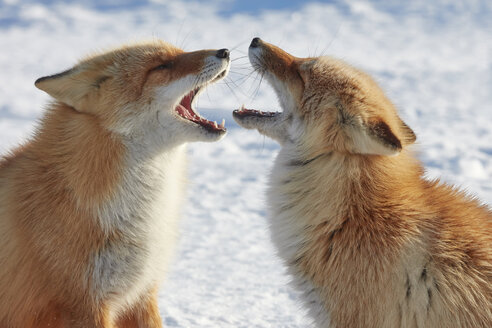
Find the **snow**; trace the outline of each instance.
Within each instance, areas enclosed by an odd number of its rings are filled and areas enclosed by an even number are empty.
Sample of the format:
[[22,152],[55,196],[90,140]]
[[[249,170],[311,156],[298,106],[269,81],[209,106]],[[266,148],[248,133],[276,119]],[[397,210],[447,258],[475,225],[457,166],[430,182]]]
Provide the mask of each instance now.
[[430,178],[440,177],[449,183],[458,184],[487,203],[492,203],[492,19],[492,3],[488,1],[417,0],[403,4],[398,1],[336,1],[288,5],[234,10],[230,0],[199,1],[123,1],[121,6],[114,1],[0,1],[0,154],[29,137],[49,98],[32,85],[36,78],[66,70],[85,54],[135,40],[161,38],[189,50],[204,48],[230,48],[234,59],[231,73],[226,81],[210,88],[199,100],[199,108],[206,117],[219,120],[224,116],[230,133],[219,143],[190,145],[190,179],[189,198],[183,216],[179,251],[160,294],[160,307],[165,325],[172,327],[308,327],[308,321],[295,293],[287,284],[288,280],[271,244],[265,217],[265,185],[278,145],[255,132],[242,130],[233,123],[230,111],[244,103],[250,108],[275,109],[279,106],[270,87],[253,75],[246,56],[249,41],[256,36],[276,44],[298,56],[331,55],[342,58],[372,74],[399,108],[402,116],[418,135],[417,150]]

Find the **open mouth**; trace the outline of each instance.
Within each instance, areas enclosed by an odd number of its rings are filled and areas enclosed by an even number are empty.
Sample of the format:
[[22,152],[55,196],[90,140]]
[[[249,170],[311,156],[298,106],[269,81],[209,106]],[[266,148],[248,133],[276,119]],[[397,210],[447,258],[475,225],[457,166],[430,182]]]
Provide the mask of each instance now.
[[220,73],[211,81],[212,83],[217,81],[223,78],[227,74],[227,70],[224,70]]
[[[222,120],[221,124],[217,124],[217,122],[208,120],[199,115],[193,108],[193,101],[195,97],[200,91],[201,87],[197,87],[184,96],[176,107],[175,110],[179,116],[187,120],[197,124],[201,126],[207,130],[211,132],[215,132],[217,133],[226,131],[225,124],[225,119]],[[221,78],[220,75],[224,76],[227,73],[224,71],[217,76],[214,81]]]
[[234,110],[233,113],[234,116],[243,118],[244,117],[252,117],[250,116],[259,117],[274,117],[281,114],[281,112],[267,112],[251,109],[246,109],[244,106],[237,110]]

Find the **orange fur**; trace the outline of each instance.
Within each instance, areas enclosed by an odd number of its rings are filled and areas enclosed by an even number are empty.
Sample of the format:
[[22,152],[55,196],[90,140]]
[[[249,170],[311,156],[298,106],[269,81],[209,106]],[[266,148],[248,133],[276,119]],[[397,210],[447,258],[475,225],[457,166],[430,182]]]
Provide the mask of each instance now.
[[[162,327],[157,304],[157,286],[170,256],[177,227],[176,220],[181,202],[184,149],[181,145],[187,142],[186,128],[212,140],[219,138],[177,115],[173,109],[183,96],[197,86],[196,77],[201,76],[201,83],[209,83],[228,58],[216,58],[214,49],[187,53],[164,42],[156,41],[124,47],[85,59],[71,70],[36,81],[36,85],[54,97],[32,139],[0,160],[0,327],[18,328],[57,327]],[[204,73],[207,60],[216,64]],[[173,83],[187,77],[192,83],[181,82],[173,87]],[[172,62],[163,69],[155,69],[159,64]],[[166,122],[158,116],[165,111]]]
[[157,305],[157,289],[153,291],[146,298],[140,301],[138,305],[126,313],[120,316],[118,320],[117,327],[122,328],[145,327],[162,327],[161,318],[160,319],[159,309]]
[[[7,248],[8,259],[3,255],[1,260],[6,261],[1,274],[2,294],[2,312],[18,312],[18,318],[11,318],[11,327],[25,327],[25,320],[32,320],[25,314],[43,312],[43,308],[61,298],[63,306],[67,306],[77,312],[77,302],[84,302],[84,299],[72,300],[74,294],[84,298],[83,273],[73,269],[87,261],[88,256],[104,242],[103,234],[91,218],[90,209],[101,201],[102,195],[108,195],[121,170],[120,163],[123,150],[121,144],[102,131],[88,118],[63,105],[59,105],[46,115],[41,129],[33,140],[23,147],[22,151],[6,158],[1,168],[0,175],[3,184],[2,213],[2,225],[7,225],[10,240],[4,240],[1,245]],[[54,276],[59,283],[50,282]],[[97,145],[101,147],[95,148],[87,145]]]
[[294,279],[293,284],[299,289],[314,320],[321,327],[492,327],[492,214],[489,208],[457,189],[437,181],[425,180],[422,166],[407,147],[416,140],[413,132],[399,117],[395,108],[369,76],[338,60],[331,58],[297,58],[272,45],[260,40],[254,40],[250,49],[250,59],[254,67],[270,81],[279,97],[284,113],[264,115],[238,110],[234,115],[239,124],[247,128],[255,128],[279,141],[282,147],[272,172],[268,196],[272,238]]

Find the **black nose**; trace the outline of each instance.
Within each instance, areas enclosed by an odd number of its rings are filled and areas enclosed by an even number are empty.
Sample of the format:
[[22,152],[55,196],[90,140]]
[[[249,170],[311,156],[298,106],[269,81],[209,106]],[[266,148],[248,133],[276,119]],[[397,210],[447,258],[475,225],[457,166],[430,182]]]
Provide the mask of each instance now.
[[221,49],[217,51],[216,56],[216,57],[221,58],[228,58],[230,53],[229,50],[224,48],[225,49]]
[[254,37],[256,38],[253,38],[251,42],[250,47],[255,48],[259,46],[261,39],[258,37]]

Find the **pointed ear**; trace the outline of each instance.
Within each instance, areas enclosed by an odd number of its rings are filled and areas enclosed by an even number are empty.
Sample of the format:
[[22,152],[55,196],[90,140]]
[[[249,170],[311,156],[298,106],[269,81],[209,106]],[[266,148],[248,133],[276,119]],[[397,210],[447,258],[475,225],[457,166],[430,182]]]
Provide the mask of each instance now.
[[364,123],[358,124],[351,124],[346,131],[350,139],[352,144],[350,148],[353,152],[361,154],[367,154],[393,156],[399,154],[403,147],[415,143],[416,137],[414,133],[398,116],[396,122],[391,123],[379,117],[375,117]]
[[358,125],[351,125],[347,131],[352,143],[352,151],[356,153],[363,154],[383,155],[390,156],[396,155],[401,151],[402,147],[401,141],[386,122],[379,118],[377,118],[363,124],[362,126]]
[[414,143],[416,140],[416,136],[414,132],[404,121],[399,118],[401,130],[403,135],[404,143],[405,145],[409,145]]
[[101,83],[110,77],[104,75],[102,71],[95,69],[90,69],[87,64],[81,64],[69,70],[53,75],[40,78],[35,81],[35,86],[44,91],[54,98],[80,111],[84,109],[85,102],[92,92],[99,89]]

